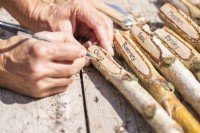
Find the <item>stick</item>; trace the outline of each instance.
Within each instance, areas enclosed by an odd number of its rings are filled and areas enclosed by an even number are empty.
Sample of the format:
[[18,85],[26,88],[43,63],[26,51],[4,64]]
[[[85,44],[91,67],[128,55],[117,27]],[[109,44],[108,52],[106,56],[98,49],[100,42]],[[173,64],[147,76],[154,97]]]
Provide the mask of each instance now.
[[200,12],[199,8],[198,8],[191,3],[187,0],[164,0],[162,1],[168,2],[175,6],[175,7],[179,9],[189,16],[190,16],[190,17],[196,24],[200,25]]
[[188,1],[197,7],[200,8],[200,0],[188,0]]
[[189,44],[185,41],[179,36],[174,32],[168,28],[166,27],[165,27],[161,29],[157,29],[155,32],[158,37],[162,40],[164,45],[182,62],[185,66],[187,68],[194,74],[198,81],[200,81],[200,54]]
[[107,5],[99,0],[90,0],[93,6],[97,9],[101,11],[110,17],[117,25],[122,26],[120,27],[126,30],[130,29],[133,25],[134,24],[133,20],[121,13]]
[[173,120],[169,117],[169,116],[164,110],[153,98],[146,90],[141,87],[137,81],[137,79],[133,74],[129,73],[116,63],[110,55],[101,48],[96,46],[97,45],[92,45],[89,49],[90,52],[100,57],[102,59],[99,61],[92,61],[92,63],[102,74],[108,80],[122,93],[131,104],[131,105],[139,111],[147,122],[155,129],[157,133],[178,133],[182,132],[182,130],[178,124]]
[[129,36],[125,34],[123,35],[118,32],[116,32],[114,37],[114,41],[115,47],[118,53],[121,54],[126,61],[137,76],[147,91],[155,98],[157,102],[161,104],[168,113],[174,119],[182,126],[185,132],[190,133],[197,133],[200,129],[199,123],[197,121],[181,103],[174,94],[174,90],[173,86],[162,77],[153,66],[149,61],[147,58],[140,50],[136,45],[136,43],[131,40]]
[[160,8],[160,10],[159,15],[161,19],[165,22],[167,26],[173,30],[189,43],[199,52],[200,52],[200,27],[196,24],[185,14],[181,11],[182,10],[177,9],[170,4],[166,4]]
[[157,69],[161,72],[164,77],[174,85],[177,90],[184,98],[196,111],[200,116],[200,84],[194,76],[177,58],[166,48],[158,37],[150,35],[150,34],[145,31],[145,29],[140,26],[136,25],[138,26],[134,26],[131,30],[131,36],[139,45],[140,49],[145,53],[148,58]]

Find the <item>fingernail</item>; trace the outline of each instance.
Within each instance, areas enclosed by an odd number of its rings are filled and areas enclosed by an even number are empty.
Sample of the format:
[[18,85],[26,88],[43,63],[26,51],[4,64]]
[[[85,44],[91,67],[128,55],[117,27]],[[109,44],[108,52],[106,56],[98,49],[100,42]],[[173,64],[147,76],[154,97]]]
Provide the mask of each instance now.
[[85,56],[87,52],[88,51],[84,48],[82,48],[80,52],[81,56]]
[[109,53],[113,56],[114,56],[114,52],[113,48],[109,48]]

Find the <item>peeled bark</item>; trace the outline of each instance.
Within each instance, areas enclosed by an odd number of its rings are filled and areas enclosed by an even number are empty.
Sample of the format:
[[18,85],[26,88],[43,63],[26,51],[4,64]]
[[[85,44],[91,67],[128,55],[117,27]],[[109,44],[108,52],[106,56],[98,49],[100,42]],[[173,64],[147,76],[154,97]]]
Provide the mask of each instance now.
[[174,86],[161,76],[147,58],[141,51],[137,46],[135,42],[132,41],[128,35],[124,34],[123,35],[118,32],[116,32],[114,37],[114,41],[115,47],[118,53],[123,56],[123,57],[134,72],[144,87],[156,100],[159,104],[161,104],[168,113],[174,119],[181,125],[186,133],[197,133],[200,129],[199,123],[197,121],[181,103],[174,94]]
[[134,26],[131,30],[131,36],[139,45],[140,49],[145,53],[148,58],[164,77],[174,85],[177,90],[184,98],[196,111],[200,116],[200,84],[191,72],[173,55],[164,45],[159,38],[148,33],[142,27],[138,26]]
[[193,4],[188,1],[190,0],[164,0],[162,1],[168,2],[175,6],[175,7],[179,9],[189,16],[196,24],[200,25],[200,12],[199,8],[194,5]]
[[168,50],[174,54],[185,66],[187,68],[194,74],[198,81],[200,81],[200,54],[189,44],[185,41],[178,35],[174,32],[168,28],[166,27],[165,27],[161,29],[157,29],[155,32],[158,37],[162,40],[164,45],[168,48]]
[[173,30],[178,34],[185,40],[189,43],[199,52],[200,52],[200,27],[196,24],[184,13],[180,10],[176,8],[170,4],[166,4],[160,8],[160,10],[159,14],[160,18],[164,21],[167,26]]
[[92,63],[102,74],[108,80],[120,91],[131,104],[132,106],[138,110],[149,124],[155,129],[157,133],[178,133],[182,132],[182,128],[172,119],[169,116],[164,110],[155,100],[143,87],[141,87],[137,81],[137,78],[132,74],[123,69],[120,65],[116,63],[110,55],[101,48],[96,46],[97,45],[93,45],[87,50],[92,53],[96,55],[102,59],[98,61],[96,61],[92,60]]

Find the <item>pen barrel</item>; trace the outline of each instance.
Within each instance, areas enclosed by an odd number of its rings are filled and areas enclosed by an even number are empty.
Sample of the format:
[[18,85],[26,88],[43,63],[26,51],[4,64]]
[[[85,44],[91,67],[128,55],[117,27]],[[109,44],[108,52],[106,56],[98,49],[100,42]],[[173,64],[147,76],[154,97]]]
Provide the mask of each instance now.
[[6,30],[15,34],[17,34],[18,31],[21,31],[27,33],[32,34],[34,33],[18,25],[13,24],[1,21],[0,22],[0,27],[5,30]]

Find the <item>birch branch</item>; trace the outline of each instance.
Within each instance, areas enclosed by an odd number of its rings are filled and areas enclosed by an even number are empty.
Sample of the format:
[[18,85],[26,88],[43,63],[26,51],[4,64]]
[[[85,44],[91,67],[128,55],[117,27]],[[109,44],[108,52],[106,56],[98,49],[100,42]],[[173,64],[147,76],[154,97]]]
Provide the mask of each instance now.
[[197,7],[200,8],[200,0],[188,0],[188,1]]
[[179,9],[189,16],[196,24],[200,25],[200,12],[199,8],[198,8],[191,3],[187,0],[164,0],[162,1],[168,2],[175,6],[175,7]]
[[200,81],[200,54],[189,44],[185,41],[178,35],[174,32],[168,28],[166,27],[165,27],[161,29],[157,29],[155,32],[158,37],[162,40],[164,45],[168,48],[168,50],[174,54],[185,66],[187,68],[194,74],[198,81]]
[[178,124],[172,119],[169,116],[164,110],[153,98],[146,90],[141,87],[137,81],[137,79],[133,74],[129,73],[116,63],[110,55],[101,48],[96,46],[97,45],[93,45],[87,50],[92,53],[97,55],[97,56],[101,58],[101,60],[97,61],[92,60],[92,64],[101,72],[103,76],[113,84],[126,98],[131,104],[132,106],[138,110],[149,124],[155,129],[157,133],[178,133],[182,132],[182,130]]
[[134,72],[137,76],[144,87],[156,100],[159,104],[161,104],[168,113],[174,119],[181,125],[186,133],[197,133],[200,129],[199,123],[197,121],[181,103],[174,94],[174,90],[173,85],[170,84],[172,83],[167,82],[157,71],[149,61],[147,58],[140,50],[136,45],[136,43],[132,41],[128,35],[124,34],[123,35],[118,32],[116,32],[114,37],[114,41],[115,47],[118,53],[123,56],[123,57]]
[[150,34],[145,31],[145,29],[139,26],[134,26],[131,30],[131,38],[138,42],[139,46],[144,53],[145,53],[148,58],[153,64],[162,74],[165,78],[173,84],[177,90],[184,98],[196,111],[200,116],[200,84],[194,76],[177,58],[166,48],[158,37],[150,35]]
[[200,27],[196,24],[184,13],[180,10],[176,8],[170,4],[166,4],[160,8],[160,10],[159,14],[160,18],[164,21],[167,26],[173,30],[189,43],[199,52],[200,52]]

